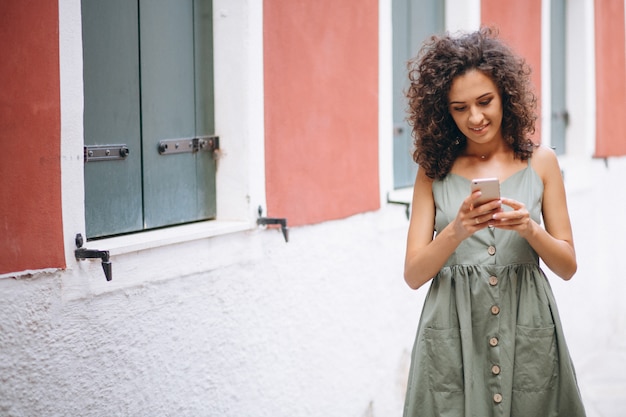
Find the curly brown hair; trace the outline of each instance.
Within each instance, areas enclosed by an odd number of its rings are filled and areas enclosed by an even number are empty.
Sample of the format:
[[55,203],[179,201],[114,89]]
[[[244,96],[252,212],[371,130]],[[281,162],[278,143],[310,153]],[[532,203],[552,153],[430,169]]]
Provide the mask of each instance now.
[[409,107],[407,120],[413,129],[414,147],[413,158],[425,171],[427,176],[433,179],[443,178],[449,173],[455,160],[465,149],[466,139],[455,123],[449,111],[448,96],[453,79],[473,69],[480,71],[491,78],[499,89],[503,107],[502,132],[504,138],[514,152],[516,158],[527,160],[532,154],[534,147],[530,137],[535,131],[537,101],[530,84],[530,68],[524,59],[514,54],[510,48],[497,38],[497,32],[490,28],[483,28],[475,32],[454,37],[449,34],[430,37],[416,57],[408,62],[409,87],[406,93]]

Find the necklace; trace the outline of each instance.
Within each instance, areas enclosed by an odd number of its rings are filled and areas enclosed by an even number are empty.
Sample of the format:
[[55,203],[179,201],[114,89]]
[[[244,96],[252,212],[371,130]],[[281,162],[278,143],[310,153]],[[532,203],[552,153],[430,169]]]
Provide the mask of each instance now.
[[487,153],[480,154],[482,153],[465,153],[466,156],[479,159],[481,161],[485,161],[489,159],[493,154],[492,152],[487,152]]

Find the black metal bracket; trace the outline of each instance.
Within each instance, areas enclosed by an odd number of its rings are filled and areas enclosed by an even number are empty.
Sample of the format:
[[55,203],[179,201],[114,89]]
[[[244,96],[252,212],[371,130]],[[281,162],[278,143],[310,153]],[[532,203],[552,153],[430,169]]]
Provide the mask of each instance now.
[[279,225],[285,240],[285,242],[288,242],[288,233],[287,218],[276,218],[262,217],[263,210],[261,206],[258,206],[258,212],[259,216],[257,220],[257,225],[262,226],[275,225]]
[[408,221],[410,218],[410,209],[411,203],[405,201],[391,200],[389,197],[389,192],[387,195],[387,203],[392,204],[396,204],[405,206],[405,214]]
[[90,249],[83,248],[83,238],[80,233],[75,236],[75,241],[77,248],[75,251],[75,257],[77,260],[94,259],[101,259],[102,263],[102,267],[107,281],[112,281],[112,265],[109,259],[110,259],[109,251],[104,250]]

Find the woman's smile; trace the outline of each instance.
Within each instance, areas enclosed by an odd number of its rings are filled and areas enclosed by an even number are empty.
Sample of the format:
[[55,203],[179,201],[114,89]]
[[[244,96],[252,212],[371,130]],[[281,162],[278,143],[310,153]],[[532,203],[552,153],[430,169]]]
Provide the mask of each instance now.
[[482,133],[486,130],[489,125],[490,124],[485,124],[478,127],[469,127],[470,130],[477,133]]

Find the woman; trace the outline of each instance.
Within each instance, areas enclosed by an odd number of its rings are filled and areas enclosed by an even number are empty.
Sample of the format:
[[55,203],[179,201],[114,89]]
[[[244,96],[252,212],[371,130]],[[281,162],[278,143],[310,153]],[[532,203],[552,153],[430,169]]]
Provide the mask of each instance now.
[[[552,291],[539,263],[539,258],[556,274],[566,281],[572,277],[577,267],[564,186],[557,158],[552,150],[532,144],[530,137],[534,132],[536,100],[530,88],[528,65],[500,41],[490,29],[482,29],[477,32],[456,37],[448,35],[432,38],[409,64],[409,118],[415,140],[414,159],[419,165],[414,191],[405,262],[405,280],[414,290],[431,281],[420,321],[413,353],[404,413],[405,417],[487,417],[491,416],[532,417],[581,417],[585,414]],[[498,177],[502,198],[478,206],[481,191],[469,192],[472,178]]]

